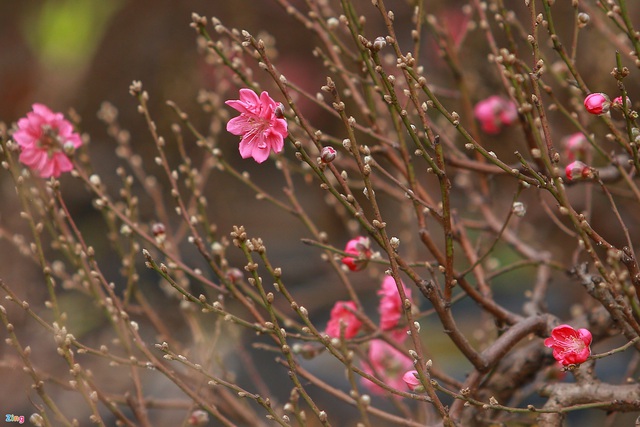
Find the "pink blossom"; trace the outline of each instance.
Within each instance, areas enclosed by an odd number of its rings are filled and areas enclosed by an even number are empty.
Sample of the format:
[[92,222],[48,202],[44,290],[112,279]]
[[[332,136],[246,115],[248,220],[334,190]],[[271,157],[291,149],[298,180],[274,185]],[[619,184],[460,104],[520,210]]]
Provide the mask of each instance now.
[[514,123],[518,116],[517,107],[511,100],[497,95],[493,95],[477,103],[474,109],[475,118],[479,121],[483,131],[490,134],[498,134],[504,126],[508,126]]
[[584,363],[591,354],[590,345],[592,341],[592,335],[588,330],[583,328],[576,330],[568,325],[564,324],[554,328],[551,333],[551,337],[544,340],[544,345],[553,349],[553,357],[564,366]]
[[365,268],[372,255],[369,238],[361,236],[359,236],[347,242],[344,252],[354,256],[344,256],[341,261],[351,271],[359,271]]
[[[362,364],[362,370],[366,373],[376,377],[391,387],[400,390],[406,387],[403,377],[404,373],[413,367],[412,359],[404,353],[398,350],[383,340],[371,340],[368,353],[368,363]],[[366,379],[363,379],[363,385],[372,393],[380,395],[385,394],[385,390],[376,384]]]
[[411,391],[420,391],[424,388],[421,383],[416,370],[410,370],[405,373],[402,378],[403,380]]
[[227,131],[233,134],[242,136],[239,148],[242,158],[253,157],[256,162],[261,163],[267,159],[271,150],[278,154],[284,147],[284,138],[288,135],[286,119],[282,118],[283,107],[272,99],[266,91],[261,93],[259,97],[253,90],[240,88],[240,100],[227,100],[225,103],[242,114],[231,119],[227,124]]
[[361,327],[362,323],[354,313],[357,309],[356,304],[352,301],[337,301],[331,311],[329,321],[326,328],[326,334],[334,338],[339,338],[340,336],[341,324],[344,324],[344,336],[347,340],[357,335]]
[[584,156],[589,146],[588,140],[582,132],[578,132],[572,134],[564,139],[563,143],[565,150],[565,154],[568,159],[572,161]]
[[591,177],[592,173],[590,167],[584,163],[578,160],[572,162],[566,166],[565,171],[566,176],[569,181],[573,180],[577,178],[587,178]]
[[[622,96],[618,96],[612,101],[612,105],[615,107],[622,109],[624,108],[622,100]],[[631,101],[628,96],[627,98],[626,96],[626,103],[625,101],[626,106],[628,109],[631,108]]]
[[602,93],[591,93],[586,97],[584,101],[584,105],[586,109],[590,114],[599,115],[604,114],[608,112],[611,104],[609,98],[606,94]]
[[[400,322],[404,315],[403,304],[394,279],[392,276],[386,276],[378,293],[381,297],[378,309],[380,316],[380,328],[385,331],[394,329]],[[407,337],[406,328],[402,329],[394,330],[393,334],[394,338],[401,342]],[[404,283],[402,283],[406,299],[411,300],[411,290],[405,287]]]
[[13,137],[20,147],[21,151],[19,161],[32,169],[37,171],[40,177],[47,178],[52,176],[57,178],[61,173],[73,170],[73,164],[67,155],[83,144],[79,135],[74,132],[73,125],[65,119],[62,113],[54,113],[47,106],[37,103],[32,106],[33,111],[28,113],[26,118],[21,118],[18,122],[18,130],[14,132]]

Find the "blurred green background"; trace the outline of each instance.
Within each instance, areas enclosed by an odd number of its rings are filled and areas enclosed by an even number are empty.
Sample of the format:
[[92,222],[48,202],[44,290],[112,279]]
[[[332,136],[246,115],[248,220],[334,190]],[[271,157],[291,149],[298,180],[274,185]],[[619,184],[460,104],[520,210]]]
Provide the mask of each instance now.
[[[166,131],[175,117],[164,101],[170,99],[186,109],[197,128],[207,129],[209,118],[200,111],[195,101],[200,89],[215,91],[219,83],[197,50],[195,31],[189,27],[192,11],[207,17],[218,16],[227,26],[247,29],[256,35],[264,29],[277,39],[278,67],[288,78],[314,93],[325,83],[325,76],[311,54],[313,39],[301,35],[301,28],[271,0],[0,0],[0,121],[11,123],[23,116],[34,102],[42,102],[58,112],[74,108],[82,119],[81,129],[92,136],[90,151],[103,178],[118,166],[114,145],[96,116],[102,102],[107,100],[119,108],[122,126],[131,131],[133,148],[150,157],[154,148],[128,89],[132,80],[140,80],[151,96],[150,109],[162,130]],[[298,237],[307,236],[303,228],[270,208],[243,209],[248,199],[255,203],[251,193],[243,189],[231,190],[233,182],[223,176],[216,187],[228,189],[223,193],[211,188],[212,219],[219,223],[224,234],[234,224],[245,224],[265,239],[273,258],[284,266],[291,283],[297,283],[299,299],[308,304],[321,321],[332,301],[346,297],[317,259],[317,251],[298,244]],[[23,260],[9,244],[0,240],[0,277],[17,287],[33,302],[46,299],[39,270]],[[559,233],[542,212],[536,198],[528,195],[529,212],[518,228],[524,239],[537,241],[540,249],[550,250],[554,257],[566,262],[575,248],[561,246]],[[474,32],[465,52],[466,70],[479,99],[493,93],[499,85],[495,74],[486,69],[486,48]],[[20,373],[11,373],[9,363],[0,367],[6,374],[0,393],[0,412],[28,414],[30,406],[24,397],[29,391],[29,380]],[[536,272],[525,269],[502,277],[494,283],[498,301],[517,310],[524,300],[524,291],[530,288]],[[433,354],[443,356],[442,367],[462,379],[468,368],[464,360],[457,360],[450,343],[435,322],[429,328],[422,326]],[[611,58],[597,58],[588,51],[578,57],[593,90],[614,92],[615,84],[608,74],[613,63]],[[333,245],[340,246],[350,234],[330,215],[326,216],[321,192],[314,188],[305,199],[323,229],[330,233]],[[551,307],[556,314],[567,317],[572,304],[586,301],[578,286],[568,286],[564,274],[555,273]],[[100,240],[100,229],[92,231],[92,221],[99,219],[86,192],[78,185],[76,194],[68,190],[66,195],[80,216],[81,225],[96,240]],[[479,325],[477,307],[464,302],[457,309],[460,322],[481,342],[484,325]],[[427,39],[425,55],[433,80],[444,85],[450,84],[451,76]],[[375,291],[380,281],[381,269],[374,269],[355,278],[356,285],[370,295],[371,313],[375,313]],[[500,155],[511,155],[514,147],[505,143],[520,138],[518,129],[510,129],[498,138],[487,138],[486,143]],[[3,204],[0,211],[0,222],[5,229],[16,230],[25,226],[18,216],[19,206]],[[513,193],[499,190],[491,202],[498,212],[507,212]],[[458,10],[460,4],[441,0],[428,2],[435,13]],[[493,261],[504,264],[512,260],[510,250],[499,244]],[[604,42],[586,33],[585,49],[597,50]],[[71,295],[64,301],[73,310],[81,311],[83,300]],[[30,340],[52,340],[36,328],[26,330]],[[640,213],[629,210],[625,214],[636,234]],[[0,176],[3,197],[13,192],[12,184],[6,176]],[[595,211],[594,224],[607,230],[608,217]],[[329,372],[336,369],[329,359],[316,362],[315,368]],[[455,202],[461,211],[473,208],[460,192]],[[277,179],[266,178],[263,185],[277,192],[281,186]],[[557,119],[554,130],[560,138],[568,125]],[[379,21],[371,20],[372,32],[384,33]],[[600,426],[600,418],[589,424],[586,420],[574,421],[582,426]],[[2,341],[0,358],[12,352]],[[576,188],[571,194],[580,202],[585,196]],[[393,200],[387,200],[386,213],[394,213]],[[409,11],[404,0],[388,1]],[[397,15],[396,22],[411,19],[406,13]],[[25,320],[23,312],[13,311],[16,320]],[[40,361],[55,370],[57,361]],[[622,241],[614,227],[609,237]],[[371,11],[369,0],[356,2]],[[494,190],[502,185],[501,179],[492,180]],[[640,99],[636,82],[629,85]],[[234,137],[225,135],[231,145],[238,140]],[[67,188],[73,189],[76,184],[69,178]],[[264,219],[269,217],[270,227],[263,227]],[[86,331],[98,326],[87,323]],[[337,374],[336,383],[344,380]]]

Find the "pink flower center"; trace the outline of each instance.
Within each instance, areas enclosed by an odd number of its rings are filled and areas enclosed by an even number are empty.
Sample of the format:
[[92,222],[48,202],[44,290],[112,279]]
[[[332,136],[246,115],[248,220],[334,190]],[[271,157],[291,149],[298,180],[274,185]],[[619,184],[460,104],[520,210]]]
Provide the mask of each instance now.
[[270,125],[269,120],[263,118],[252,116],[247,116],[247,121],[252,125],[250,129],[246,134],[245,137],[249,137],[252,141],[257,138],[257,148],[262,149],[267,148],[267,144],[263,137],[264,133],[269,129]]
[[53,129],[50,125],[44,124],[46,125],[42,125],[42,133],[38,141],[38,147],[46,151],[49,157],[52,157],[55,152],[61,151],[64,147],[64,142],[60,137],[57,129]]
[[570,336],[561,341],[560,342],[562,350],[561,355],[576,353],[581,353],[586,347],[585,343],[580,337],[574,336]]
[[380,361],[380,365],[386,374],[392,377],[396,376],[404,370],[404,366],[401,361],[397,359],[394,355],[388,354]]

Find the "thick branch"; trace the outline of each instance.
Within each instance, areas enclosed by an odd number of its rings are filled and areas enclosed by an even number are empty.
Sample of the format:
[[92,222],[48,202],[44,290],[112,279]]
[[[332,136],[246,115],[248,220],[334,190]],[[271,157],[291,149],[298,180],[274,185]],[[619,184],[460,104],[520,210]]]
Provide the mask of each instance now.
[[561,426],[566,413],[571,406],[592,404],[596,408],[608,411],[627,412],[640,410],[640,384],[616,385],[592,381],[587,383],[559,383],[545,386],[540,390],[541,395],[550,397],[543,409],[548,410],[555,410],[559,412],[542,414],[538,417],[539,427],[556,427]]

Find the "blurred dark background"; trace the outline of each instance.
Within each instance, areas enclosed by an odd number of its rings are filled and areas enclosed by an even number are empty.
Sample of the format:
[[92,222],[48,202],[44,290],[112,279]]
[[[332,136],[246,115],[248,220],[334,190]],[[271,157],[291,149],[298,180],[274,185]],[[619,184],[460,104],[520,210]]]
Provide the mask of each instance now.
[[[154,155],[154,146],[128,89],[133,80],[140,80],[150,95],[150,108],[161,131],[166,134],[176,115],[164,104],[169,98],[187,111],[195,126],[206,131],[211,119],[198,108],[196,98],[202,88],[215,92],[220,83],[197,49],[195,30],[189,27],[192,11],[207,17],[218,16],[226,26],[249,30],[253,35],[265,30],[277,40],[277,67],[290,79],[314,94],[325,81],[325,74],[311,54],[313,39],[303,35],[299,25],[271,0],[0,0],[0,121],[10,124],[26,114],[34,102],[44,103],[56,111],[68,112],[72,107],[82,119],[81,130],[91,135],[89,151],[103,180],[120,164],[113,152],[115,145],[96,115],[103,101],[112,103],[120,110],[120,123],[131,132],[133,148],[148,157]],[[222,234],[227,234],[233,224],[246,224],[250,233],[265,238],[271,258],[282,265],[301,302],[317,313],[321,322],[332,302],[347,296],[318,258],[318,251],[300,244],[297,238],[309,235],[301,225],[264,203],[247,208],[247,200],[256,204],[253,194],[223,174],[215,174],[216,183],[207,187],[212,221],[218,223]],[[575,248],[560,244],[563,237],[540,209],[536,196],[524,195],[530,211],[518,227],[523,239],[532,241],[562,261],[569,260]],[[8,242],[0,240],[0,276],[34,302],[45,300],[41,274],[36,264],[26,263]],[[615,60],[595,56],[609,46],[598,34],[586,30],[578,58],[589,85],[594,91],[615,92],[617,86],[608,74]],[[499,79],[486,63],[487,47],[477,29],[465,44],[466,71],[478,101],[499,89]],[[300,185],[303,200],[321,228],[329,233],[331,243],[341,247],[351,234],[323,202],[323,193],[314,186]],[[89,194],[70,177],[64,177],[66,194],[93,245],[100,241],[99,215],[91,206]],[[7,381],[0,388],[0,413],[31,413],[24,396],[29,392],[29,380],[22,373],[10,373],[7,363],[0,368],[7,373]],[[524,301],[524,290],[529,289],[536,273],[531,269],[504,276],[494,282],[498,301],[516,310]],[[452,348],[436,322],[429,329],[423,325],[433,355],[441,355],[442,368],[462,378],[468,367]],[[552,291],[551,311],[569,318],[572,301],[585,301],[576,284]],[[429,65],[432,81],[445,86],[453,83],[450,74],[433,49],[434,43],[427,37],[423,61]],[[354,279],[375,314],[375,293],[383,269],[373,267]],[[499,155],[511,156],[521,135],[519,129],[509,129],[499,137],[486,137],[485,143]],[[24,229],[17,204],[0,203],[0,226],[9,231]],[[460,322],[478,334],[473,337],[481,342],[484,337],[474,305],[463,302],[457,309]],[[438,0],[429,3],[433,13],[448,13],[453,23],[460,18],[459,3]],[[605,212],[595,212],[594,224],[609,232],[614,243],[622,242],[618,229]],[[513,195],[511,182],[508,191],[495,191],[496,212],[506,213]],[[282,187],[281,176],[269,169],[260,185],[277,192]],[[0,192],[3,200],[15,200],[12,181],[2,173]],[[497,245],[494,261],[503,265],[514,260],[509,248]],[[410,21],[408,2],[397,0],[386,3],[399,6],[396,22]],[[566,121],[556,116],[551,118],[558,139],[571,130]],[[309,367],[327,372],[339,371],[329,358],[313,362]],[[37,328],[28,328],[24,341],[52,340]],[[231,148],[230,162],[255,173],[257,165],[242,163]],[[640,223],[639,212],[626,208],[623,213],[631,225]],[[639,81],[628,82],[632,99],[640,98]],[[63,302],[79,312],[83,301],[71,296]],[[554,273],[554,284],[560,288],[569,282],[561,272]],[[460,210],[472,209],[461,191],[456,202]],[[371,19],[368,24],[372,33],[383,33],[379,20]],[[146,205],[144,221],[153,221],[153,206]],[[557,2],[568,11],[556,15],[560,20],[571,17],[570,7]],[[233,148],[238,139],[223,132],[223,137]],[[570,190],[578,202],[584,198],[582,189]],[[279,375],[269,353],[264,363]],[[559,24],[561,34],[570,37],[569,25]],[[386,200],[386,213],[394,214],[394,202]],[[371,12],[370,0],[363,0],[361,9]],[[0,356],[6,357],[12,350],[2,344]],[[13,311],[14,320],[25,320],[23,312]],[[494,190],[504,184],[499,178],[491,182]],[[333,381],[344,384],[341,371]],[[637,237],[637,226],[631,226],[632,236]],[[447,100],[455,108],[456,100]],[[158,390],[167,385],[160,382]]]

